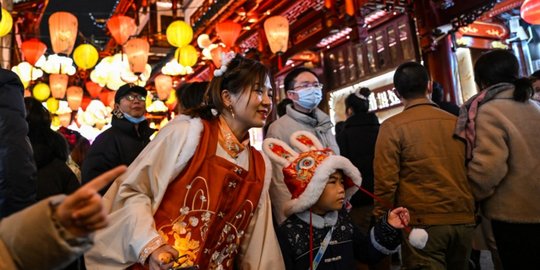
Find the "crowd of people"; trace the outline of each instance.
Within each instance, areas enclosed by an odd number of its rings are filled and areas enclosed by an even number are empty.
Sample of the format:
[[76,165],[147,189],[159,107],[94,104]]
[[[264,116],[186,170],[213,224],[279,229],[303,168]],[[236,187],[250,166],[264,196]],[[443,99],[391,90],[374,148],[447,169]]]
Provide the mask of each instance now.
[[[377,115],[369,110],[370,89],[360,88],[345,99],[347,119],[334,131],[330,117],[317,107],[324,98],[320,75],[303,66],[289,72],[284,81],[287,99],[277,105],[279,117],[271,123],[274,91],[270,69],[258,61],[233,53],[223,54],[222,67],[209,82],[186,83],[177,90],[179,114],[150,139],[154,132],[145,116],[146,88],[126,83],[116,92],[112,126],[96,138],[92,145],[78,133],[65,129],[52,131],[50,113],[38,100],[23,97],[23,86],[14,73],[0,68],[0,269],[391,269],[392,255],[401,250],[401,269],[468,269],[475,229],[483,228],[496,269],[529,269],[540,254],[540,210],[533,199],[540,191],[540,126],[539,72],[528,78],[520,78],[517,58],[510,51],[496,50],[481,55],[474,67],[475,79],[480,91],[460,107],[445,101],[442,86],[432,82],[425,67],[415,62],[402,63],[394,73],[393,84],[404,105],[404,110],[380,123]],[[267,127],[262,153],[249,145],[249,129]],[[411,227],[424,230],[428,236],[422,245],[412,240]]]

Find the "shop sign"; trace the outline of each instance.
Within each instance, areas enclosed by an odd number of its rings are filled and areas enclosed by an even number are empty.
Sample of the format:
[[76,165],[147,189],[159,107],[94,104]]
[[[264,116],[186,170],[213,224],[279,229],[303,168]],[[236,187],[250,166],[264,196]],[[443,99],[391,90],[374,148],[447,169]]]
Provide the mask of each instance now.
[[503,39],[508,37],[508,31],[504,25],[493,23],[479,22],[475,22],[467,26],[459,28],[459,33],[465,36],[469,36],[486,38],[493,39]]
[[402,103],[399,97],[396,95],[394,85],[389,85],[384,87],[383,87],[372,90],[372,95],[369,96],[370,106],[369,111],[378,111],[394,107],[400,105]]

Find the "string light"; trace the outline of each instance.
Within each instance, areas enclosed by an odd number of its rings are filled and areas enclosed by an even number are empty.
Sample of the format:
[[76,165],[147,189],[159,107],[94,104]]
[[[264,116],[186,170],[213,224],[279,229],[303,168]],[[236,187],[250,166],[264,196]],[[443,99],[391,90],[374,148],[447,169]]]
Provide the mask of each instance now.
[[101,29],[105,29],[106,25],[106,23],[110,18],[113,14],[116,9],[118,4],[119,4],[120,0],[116,0],[115,4],[114,5],[111,10],[111,11],[108,15],[106,20],[102,23],[100,23],[96,20],[99,20],[95,18],[92,12],[89,12],[88,14],[94,26],[95,26]]

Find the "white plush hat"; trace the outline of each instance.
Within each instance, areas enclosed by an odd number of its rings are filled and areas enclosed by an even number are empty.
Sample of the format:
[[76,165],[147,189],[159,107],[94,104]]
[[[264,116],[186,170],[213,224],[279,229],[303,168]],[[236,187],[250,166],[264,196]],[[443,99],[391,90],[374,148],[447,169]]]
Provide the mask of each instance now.
[[291,144],[303,152],[299,153],[296,152],[284,142],[280,140],[271,138],[265,139],[263,145],[263,150],[270,158],[274,162],[281,166],[284,177],[284,181],[292,195],[291,200],[285,203],[284,207],[285,215],[289,215],[305,211],[314,205],[322,194],[330,175],[339,169],[343,171],[345,177],[344,184],[347,202],[358,189],[361,184],[362,179],[359,171],[347,158],[336,155],[328,148],[325,149],[319,141],[312,133],[305,131],[297,131],[290,136]]

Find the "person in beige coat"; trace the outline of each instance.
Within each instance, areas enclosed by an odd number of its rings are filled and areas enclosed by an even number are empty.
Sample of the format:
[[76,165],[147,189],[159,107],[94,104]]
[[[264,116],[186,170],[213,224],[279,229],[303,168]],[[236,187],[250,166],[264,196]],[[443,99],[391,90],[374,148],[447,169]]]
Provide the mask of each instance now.
[[517,58],[510,51],[494,50],[481,56],[475,64],[475,79],[481,91],[463,105],[456,130],[459,135],[467,140],[468,176],[475,199],[481,204],[484,215],[490,219],[498,251],[504,268],[509,269],[530,269],[537,268],[537,261],[540,256],[540,205],[537,199],[540,189],[540,104],[532,99],[533,89],[529,79],[518,79],[519,65]]
[[125,171],[125,166],[120,166],[103,174],[87,184],[69,196],[59,195],[45,199],[0,221],[0,270],[9,269],[59,269],[66,266],[91,247],[92,243],[89,237],[93,232],[107,226],[107,214],[103,211],[102,198],[97,192],[118,176]]

